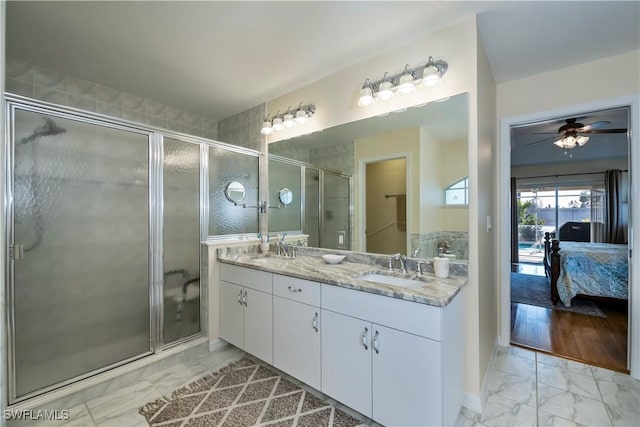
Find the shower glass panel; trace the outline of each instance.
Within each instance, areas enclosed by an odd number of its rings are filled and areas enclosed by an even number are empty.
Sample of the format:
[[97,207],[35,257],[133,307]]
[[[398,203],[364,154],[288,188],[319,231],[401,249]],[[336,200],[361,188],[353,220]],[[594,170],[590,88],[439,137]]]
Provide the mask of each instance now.
[[321,247],[331,249],[350,249],[350,234],[349,230],[350,182],[349,178],[327,172],[323,172],[323,192],[322,215],[322,226]]
[[304,228],[303,232],[308,235],[308,245],[314,247],[320,247],[320,215],[319,217],[320,209],[319,199],[320,193],[320,177],[319,170],[310,168],[305,168],[305,191]]
[[20,109],[15,109],[13,152],[13,213],[10,240],[14,246],[11,274],[13,279],[10,294],[12,306],[12,356],[15,384],[10,399],[14,400],[92,372],[150,353],[149,254],[149,135]]
[[[258,214],[259,160],[257,156],[234,151],[215,146],[209,146],[209,236],[258,233]],[[236,205],[228,200],[224,193],[228,184],[235,181],[241,183],[246,191],[246,195],[241,204]],[[246,205],[245,209],[242,205]]]
[[163,274],[164,320],[163,343],[169,343],[200,332],[200,170],[199,145],[164,137],[163,147],[163,256],[164,270]]
[[[269,159],[269,206],[275,209],[270,209],[269,216],[269,232],[292,231],[302,231],[301,220],[301,167]],[[279,199],[278,193],[281,188],[288,188],[292,191],[293,197],[292,201],[289,205],[284,206]]]

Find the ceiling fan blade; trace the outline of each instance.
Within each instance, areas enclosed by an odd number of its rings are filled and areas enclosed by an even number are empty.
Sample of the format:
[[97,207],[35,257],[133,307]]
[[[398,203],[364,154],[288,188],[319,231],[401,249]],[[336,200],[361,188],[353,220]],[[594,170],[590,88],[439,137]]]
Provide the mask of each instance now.
[[594,130],[581,131],[578,133],[593,134],[608,134],[623,133],[627,133],[627,129],[601,129],[599,130],[598,129]]
[[536,141],[525,144],[524,143],[524,147],[526,147],[549,141],[553,141],[556,137],[554,136],[555,137],[550,137],[546,138]]
[[597,129],[601,128],[607,125],[611,124],[611,122],[609,121],[599,121],[583,126],[580,130],[579,128],[578,132],[583,132],[588,130]]

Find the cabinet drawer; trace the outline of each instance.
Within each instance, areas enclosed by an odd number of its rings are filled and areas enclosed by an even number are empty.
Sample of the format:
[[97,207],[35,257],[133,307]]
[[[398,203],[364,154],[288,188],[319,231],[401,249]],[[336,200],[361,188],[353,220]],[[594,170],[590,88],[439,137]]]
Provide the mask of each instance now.
[[322,284],[322,308],[382,325],[435,340],[441,341],[441,308],[437,307],[374,294],[365,292],[347,289],[331,285]]
[[250,268],[246,268],[222,263],[221,266],[221,280],[240,285],[253,289],[269,293],[271,294],[273,290],[272,285],[272,273],[262,271]]
[[321,286],[319,283],[302,279],[274,274],[273,277],[273,293],[278,296],[318,307],[320,306],[321,298],[320,299]]

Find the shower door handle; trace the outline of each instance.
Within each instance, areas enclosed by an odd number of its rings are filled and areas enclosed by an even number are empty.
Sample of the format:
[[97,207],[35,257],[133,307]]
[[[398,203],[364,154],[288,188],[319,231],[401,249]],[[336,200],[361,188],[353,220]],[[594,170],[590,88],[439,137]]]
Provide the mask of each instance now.
[[24,259],[24,245],[20,244],[15,244],[17,245],[9,246],[9,258],[15,260],[20,260]]

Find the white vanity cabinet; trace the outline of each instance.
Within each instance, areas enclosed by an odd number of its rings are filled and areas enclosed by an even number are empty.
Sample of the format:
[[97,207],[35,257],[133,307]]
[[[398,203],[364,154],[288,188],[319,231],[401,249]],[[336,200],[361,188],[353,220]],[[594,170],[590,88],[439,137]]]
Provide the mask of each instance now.
[[274,352],[273,365],[314,388],[321,390],[321,336],[320,283],[273,274],[273,346]]
[[221,265],[221,295],[220,334],[223,339],[268,363],[273,363],[273,327],[272,274],[253,269],[224,264]]
[[[435,307],[332,286],[322,286],[322,391],[383,425],[454,425],[464,394],[464,351],[463,314],[460,295],[446,307]],[[450,323],[453,316],[453,323],[442,329],[445,322]]]

